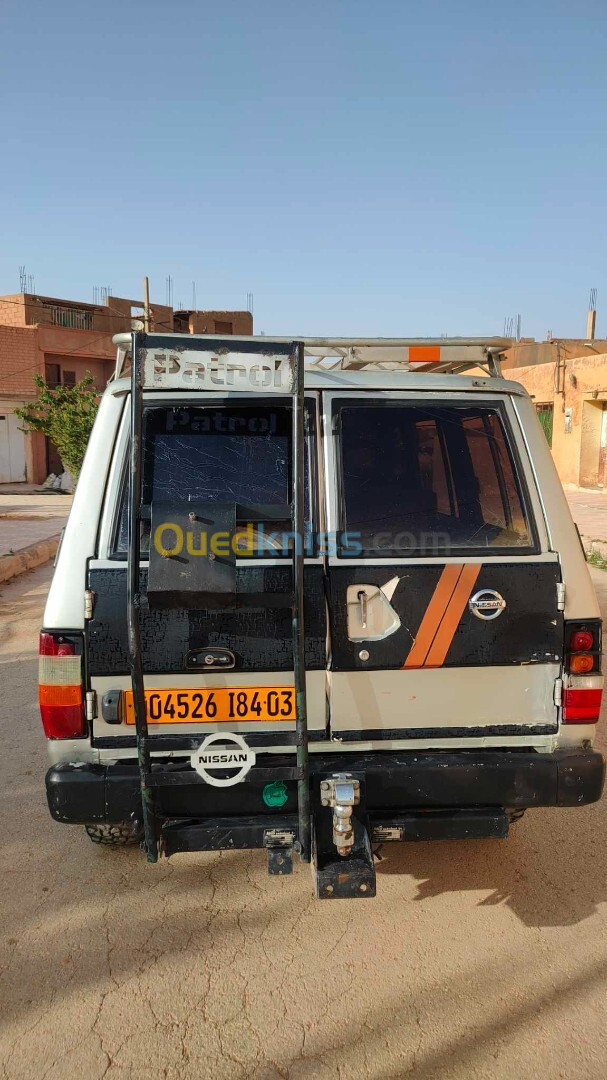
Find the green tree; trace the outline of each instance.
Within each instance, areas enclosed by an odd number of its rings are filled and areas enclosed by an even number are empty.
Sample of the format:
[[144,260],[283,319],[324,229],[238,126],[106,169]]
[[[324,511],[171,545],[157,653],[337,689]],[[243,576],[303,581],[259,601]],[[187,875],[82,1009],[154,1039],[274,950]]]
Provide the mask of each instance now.
[[33,379],[38,391],[37,399],[14,411],[23,423],[23,431],[40,431],[51,439],[58,451],[64,466],[77,479],[79,474],[98,407],[98,394],[92,377],[88,375],[72,387],[63,386],[49,387],[41,375],[36,374]]

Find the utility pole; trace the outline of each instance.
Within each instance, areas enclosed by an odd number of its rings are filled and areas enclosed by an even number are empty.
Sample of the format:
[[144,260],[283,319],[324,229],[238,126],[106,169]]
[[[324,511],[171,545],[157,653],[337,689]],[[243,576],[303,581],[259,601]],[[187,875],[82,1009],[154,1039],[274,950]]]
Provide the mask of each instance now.
[[150,332],[150,314],[149,291],[149,280],[146,275],[144,278],[144,329],[146,334]]

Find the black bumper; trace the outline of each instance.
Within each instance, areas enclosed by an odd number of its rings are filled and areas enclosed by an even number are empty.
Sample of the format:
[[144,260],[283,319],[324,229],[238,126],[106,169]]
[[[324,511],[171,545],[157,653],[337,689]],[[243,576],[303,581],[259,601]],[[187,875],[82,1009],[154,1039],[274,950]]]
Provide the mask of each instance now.
[[[497,807],[513,810],[542,806],[580,806],[599,800],[603,788],[605,765],[602,754],[591,750],[560,750],[550,754],[522,751],[396,752],[311,754],[310,771],[313,805],[319,805],[318,788],[322,777],[344,771],[362,780],[367,813],[384,818],[407,811],[450,810],[480,807]],[[155,791],[155,807],[159,818],[189,817],[200,818],[240,815],[283,815],[297,812],[296,782],[285,781],[286,799],[280,807],[268,807],[264,798],[268,780],[268,768],[294,765],[291,756],[258,755],[257,764],[265,774],[260,780],[254,767],[241,784],[227,788],[208,787],[189,767],[182,768],[174,763],[154,765],[159,774]],[[59,822],[87,824],[97,822],[113,823],[142,817],[137,763],[130,761],[108,765],[64,764],[52,767],[45,777],[50,814]],[[182,775],[180,783],[163,785],[163,777],[174,775],[176,767]]]

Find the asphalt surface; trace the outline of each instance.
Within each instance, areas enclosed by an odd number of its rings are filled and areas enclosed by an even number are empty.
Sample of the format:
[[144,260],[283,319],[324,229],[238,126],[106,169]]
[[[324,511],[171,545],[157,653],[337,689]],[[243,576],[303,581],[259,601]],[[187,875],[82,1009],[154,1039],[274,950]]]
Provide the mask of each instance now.
[[[4,588],[0,600],[0,841],[2,848],[0,943],[0,1060],[3,1077],[52,1078],[311,1077],[344,1078],[604,1078],[607,1074],[607,801],[581,809],[535,810],[514,827],[508,840],[385,846],[376,900],[315,901],[308,869],[299,865],[291,878],[267,878],[263,853],[186,854],[150,868],[136,849],[108,850],[93,846],[80,828],[55,824],[47,813],[43,784],[47,755],[36,710],[36,640],[50,569],[42,567]],[[594,571],[607,610],[607,573]]]
[[67,519],[72,500],[71,496],[52,494],[30,494],[16,495],[0,491],[0,557],[17,552],[22,549],[60,533]]

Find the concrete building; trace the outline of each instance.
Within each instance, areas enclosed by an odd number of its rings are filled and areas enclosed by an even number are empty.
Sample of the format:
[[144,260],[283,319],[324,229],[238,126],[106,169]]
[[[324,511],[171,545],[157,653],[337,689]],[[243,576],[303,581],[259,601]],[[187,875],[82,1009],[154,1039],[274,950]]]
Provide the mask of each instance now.
[[[90,373],[97,388],[102,391],[113,370],[115,357],[112,335],[131,330],[133,320],[143,318],[142,302],[109,296],[105,304],[98,305],[31,294],[20,293],[0,297],[0,483],[19,482],[41,483],[50,472],[60,472],[62,467],[55,446],[38,433],[24,435],[14,409],[35,398],[34,374],[42,374],[49,385],[72,385]],[[151,304],[152,327],[156,332],[211,333],[248,335],[253,333],[253,317],[249,311],[212,311],[176,310],[165,305]]]
[[562,484],[602,490],[607,484],[607,339],[561,339],[542,342],[523,340],[510,349],[503,367],[506,376],[522,383],[532,396],[551,448]]

